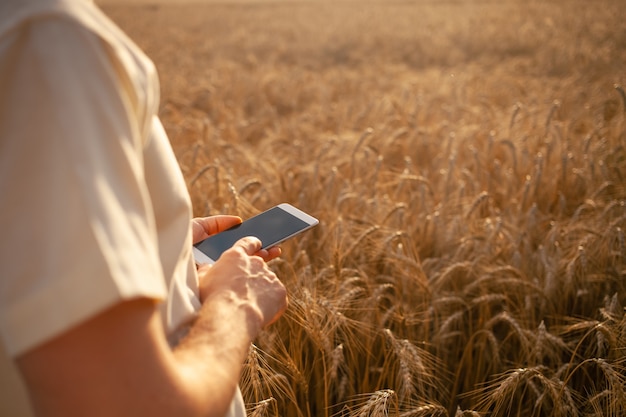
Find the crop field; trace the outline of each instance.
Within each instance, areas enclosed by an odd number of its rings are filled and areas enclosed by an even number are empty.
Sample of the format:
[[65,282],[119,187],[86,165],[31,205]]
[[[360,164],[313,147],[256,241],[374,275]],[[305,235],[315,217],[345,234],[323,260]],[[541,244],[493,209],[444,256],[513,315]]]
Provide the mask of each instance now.
[[189,186],[196,216],[225,213],[247,217],[280,202],[289,202],[320,218],[319,227],[283,245],[283,256],[271,264],[289,290],[290,306],[284,317],[265,331],[250,349],[241,383],[250,416],[312,417],[421,416],[625,416],[626,408],[626,6],[622,0],[477,1],[473,0],[337,1],[237,1],[159,4],[107,3],[101,7],[154,59],[161,81],[161,116]]

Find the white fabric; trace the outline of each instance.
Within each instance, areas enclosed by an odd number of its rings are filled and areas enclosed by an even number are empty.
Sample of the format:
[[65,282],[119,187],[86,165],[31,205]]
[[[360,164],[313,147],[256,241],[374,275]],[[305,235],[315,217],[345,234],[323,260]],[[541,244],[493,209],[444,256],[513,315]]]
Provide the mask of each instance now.
[[[157,114],[159,89],[157,74],[151,61],[89,0],[1,0],[0,5],[0,209],[0,342],[0,416],[30,416],[22,387],[10,358],[33,348],[120,301],[140,296],[162,300],[162,316],[167,334],[175,337],[195,315],[200,306],[197,294],[197,278],[191,254],[191,206],[185,183]],[[231,407],[232,415],[246,415],[239,391]]]

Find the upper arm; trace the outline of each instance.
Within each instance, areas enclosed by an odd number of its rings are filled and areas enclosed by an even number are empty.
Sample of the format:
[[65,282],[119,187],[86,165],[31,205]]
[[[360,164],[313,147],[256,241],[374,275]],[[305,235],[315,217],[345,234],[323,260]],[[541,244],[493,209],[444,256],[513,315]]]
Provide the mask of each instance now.
[[2,276],[0,280],[0,333],[9,355],[13,356],[39,345],[117,302],[136,297],[164,299],[167,291],[160,260],[155,219],[144,176],[140,131],[129,105],[129,94],[99,37],[70,19],[50,18],[31,22],[0,43],[0,204],[0,229],[7,244],[0,253]]
[[28,388],[35,408],[40,416],[137,416],[184,415],[178,407],[192,404],[184,399],[183,390],[172,363],[171,353],[162,333],[160,320],[154,301],[141,298],[120,303],[47,342],[18,356],[16,361]]

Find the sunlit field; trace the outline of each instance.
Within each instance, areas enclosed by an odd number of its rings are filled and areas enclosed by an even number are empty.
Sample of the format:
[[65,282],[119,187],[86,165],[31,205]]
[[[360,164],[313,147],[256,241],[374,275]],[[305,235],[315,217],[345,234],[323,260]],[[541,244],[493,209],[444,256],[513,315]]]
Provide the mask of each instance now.
[[103,5],[104,10],[148,53],[158,68],[162,90],[161,115],[188,183],[197,216],[230,212],[247,217],[280,202],[289,202],[320,218],[319,227],[283,245],[284,256],[271,264],[290,292],[290,306],[284,318],[266,330],[251,348],[241,382],[250,416],[312,417],[316,416],[626,416],[626,112],[626,7],[623,1],[296,1],[256,2],[161,5]]

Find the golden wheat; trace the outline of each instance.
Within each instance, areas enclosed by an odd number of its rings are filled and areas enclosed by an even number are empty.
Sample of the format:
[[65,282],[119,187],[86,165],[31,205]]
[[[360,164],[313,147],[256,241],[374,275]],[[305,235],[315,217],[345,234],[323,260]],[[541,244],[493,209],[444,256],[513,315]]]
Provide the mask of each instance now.
[[187,182],[196,216],[230,212],[245,217],[286,200],[321,218],[320,226],[283,246],[284,256],[271,264],[289,290],[290,306],[285,316],[261,335],[249,352],[240,383],[251,415],[294,417],[341,416],[616,416],[625,413],[626,277],[626,83],[626,10],[619,0],[579,1],[350,2],[308,1],[299,2],[207,3],[144,6],[110,5],[104,9],[153,57],[162,81],[161,115]]

